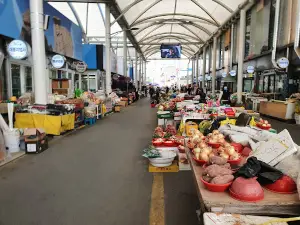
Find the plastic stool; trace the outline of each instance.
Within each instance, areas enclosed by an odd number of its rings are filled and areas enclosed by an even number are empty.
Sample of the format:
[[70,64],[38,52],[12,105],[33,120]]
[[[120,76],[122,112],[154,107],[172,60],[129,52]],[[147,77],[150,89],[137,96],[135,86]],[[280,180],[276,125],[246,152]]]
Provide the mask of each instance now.
[[85,125],[89,124],[90,125],[94,125],[96,122],[96,118],[95,117],[93,118],[85,118],[84,123]]

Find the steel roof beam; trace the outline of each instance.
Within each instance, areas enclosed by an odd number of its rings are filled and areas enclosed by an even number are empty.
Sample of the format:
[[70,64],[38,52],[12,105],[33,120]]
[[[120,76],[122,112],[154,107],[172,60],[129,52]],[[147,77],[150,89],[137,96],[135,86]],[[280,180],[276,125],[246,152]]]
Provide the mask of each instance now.
[[190,32],[194,35],[196,35],[194,36],[198,38],[203,42],[205,41],[200,37],[192,30],[188,27],[182,24],[178,24]]
[[[185,34],[184,33],[172,32],[171,35],[185,36],[185,37],[193,39],[198,41],[202,41],[200,39],[191,35]],[[168,32],[162,32],[164,33],[160,33],[156,35],[153,35],[143,39],[143,38],[138,41],[138,43],[145,41],[150,39],[150,40],[154,37],[162,35],[170,35],[170,33]]]
[[109,3],[107,4],[111,3],[111,0],[43,0],[46,2],[67,2],[82,3]]
[[130,27],[133,27],[142,23],[147,22],[147,20],[154,19],[159,17],[172,16],[184,16],[193,18],[197,19],[202,22],[204,22],[211,25],[219,27],[217,26],[219,25],[215,23],[215,21],[207,19],[208,18],[201,17],[196,15],[181,13],[174,13],[176,14],[170,13],[166,13],[168,14],[159,14],[151,16],[148,17],[135,22],[130,25]]
[[68,5],[72,12],[75,17],[76,20],[78,24],[82,31],[84,40],[86,42],[87,40],[86,35],[86,31],[85,31],[82,23],[77,12],[74,7],[72,2],[68,2]]
[[135,1],[128,5],[121,11],[119,16],[112,22],[111,21],[111,26],[115,23],[122,17],[127,13],[125,12],[128,12],[130,8],[131,8],[135,5],[144,0],[135,0]]
[[224,8],[231,13],[235,12],[225,4],[219,0],[211,0],[214,2],[220,5]]
[[[180,42],[180,43],[182,46],[185,45],[195,45],[195,46],[203,44],[202,42]],[[139,45],[144,46],[149,45],[153,45],[151,46],[156,45],[160,45],[164,43],[160,43],[158,42],[156,43],[139,43]],[[178,44],[178,43],[174,43],[170,42],[172,43],[165,43],[168,45]],[[175,39],[171,37],[167,37],[169,38],[165,38],[168,39]]]
[[[157,4],[163,0],[157,0],[154,2],[146,8],[134,19],[132,23],[136,22],[137,20],[149,10]],[[131,28],[131,25],[130,26]]]
[[162,27],[163,26],[165,26],[165,24],[162,24],[154,28],[145,34],[140,40],[140,41],[147,37],[149,35],[156,30]]
[[[157,37],[159,38],[154,39],[147,44],[148,45],[150,46],[144,51],[146,51],[150,48],[151,44],[153,41],[157,41],[162,40],[167,38],[163,37],[160,37],[162,38]],[[180,41],[180,39],[176,37],[169,36],[167,39],[171,39],[178,40],[180,44],[181,39]],[[189,46],[186,47],[188,48],[192,51],[194,51],[194,49],[193,49]],[[180,38],[182,39],[188,42],[188,40],[183,38]],[[197,47],[198,48],[197,44],[191,44]],[[161,44],[163,44],[162,42]]]
[[195,0],[191,0],[192,2],[200,8],[214,21],[215,21],[215,22],[218,26],[219,28],[220,24],[216,19],[215,19],[213,15],[206,10],[200,3]]

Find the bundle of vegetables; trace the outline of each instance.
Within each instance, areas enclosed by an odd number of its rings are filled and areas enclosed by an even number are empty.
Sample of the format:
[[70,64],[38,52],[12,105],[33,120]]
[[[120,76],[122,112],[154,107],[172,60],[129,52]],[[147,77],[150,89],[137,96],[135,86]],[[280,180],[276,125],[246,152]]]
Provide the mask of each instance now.
[[199,129],[201,133],[204,133],[207,128],[208,130],[211,126],[211,122],[207,120],[203,120],[199,125]]
[[162,128],[160,127],[156,127],[154,131],[153,138],[160,138],[164,137],[164,132]]
[[147,147],[149,148],[143,150],[144,154],[143,153],[143,157],[150,158],[157,158],[161,157],[161,155],[159,151],[152,146]]
[[167,124],[166,130],[165,130],[168,134],[175,135],[177,134],[177,130],[176,130],[175,126],[169,124],[168,126]]

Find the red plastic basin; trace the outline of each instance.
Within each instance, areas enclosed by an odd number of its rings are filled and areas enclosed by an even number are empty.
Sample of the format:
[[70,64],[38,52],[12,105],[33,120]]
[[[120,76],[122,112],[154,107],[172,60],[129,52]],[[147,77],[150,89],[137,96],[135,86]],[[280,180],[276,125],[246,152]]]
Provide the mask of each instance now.
[[266,185],[263,187],[270,191],[282,194],[292,194],[296,192],[297,192],[297,186],[293,179],[286,175],[285,174],[282,178],[278,179],[275,183]]
[[200,177],[200,179],[204,185],[209,191],[216,192],[223,192],[227,190],[230,186],[232,183],[232,182],[225,184],[212,184],[205,181],[204,181],[202,177]]
[[257,183],[256,177],[247,179],[242,177],[239,177],[234,180],[230,189],[230,196],[238,200],[248,202],[256,202],[262,200],[264,197],[264,192],[262,188],[258,182]]

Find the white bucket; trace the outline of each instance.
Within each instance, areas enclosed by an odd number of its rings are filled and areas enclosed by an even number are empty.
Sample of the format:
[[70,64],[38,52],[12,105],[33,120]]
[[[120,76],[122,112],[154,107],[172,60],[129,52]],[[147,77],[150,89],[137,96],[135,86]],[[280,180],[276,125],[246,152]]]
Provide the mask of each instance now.
[[5,145],[9,152],[12,153],[19,152],[20,150],[20,133],[18,129],[14,129],[12,130],[7,130],[3,132],[5,141]]

